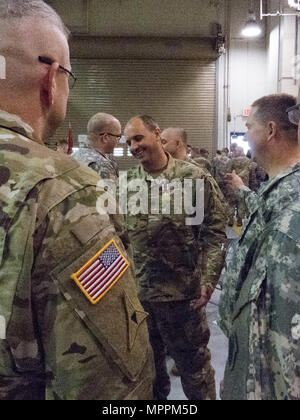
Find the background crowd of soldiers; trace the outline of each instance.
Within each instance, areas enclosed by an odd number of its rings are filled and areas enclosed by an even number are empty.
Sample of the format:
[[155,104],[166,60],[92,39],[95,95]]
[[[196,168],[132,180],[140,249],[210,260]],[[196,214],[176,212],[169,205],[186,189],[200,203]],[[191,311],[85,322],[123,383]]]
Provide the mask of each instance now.
[[249,152],[245,155],[243,148],[238,146],[236,143],[232,143],[230,149],[226,148],[217,151],[216,155],[210,162],[208,150],[201,148],[193,147],[188,145],[188,148],[195,163],[203,169],[208,170],[216,180],[227,202],[228,214],[228,225],[233,227],[236,218],[237,226],[242,226],[242,221],[245,216],[243,206],[238,201],[236,193],[226,184],[226,174],[234,171],[243,181],[245,185],[253,191],[257,192],[262,182],[267,181],[267,173],[256,162],[255,158],[251,158],[251,153]]

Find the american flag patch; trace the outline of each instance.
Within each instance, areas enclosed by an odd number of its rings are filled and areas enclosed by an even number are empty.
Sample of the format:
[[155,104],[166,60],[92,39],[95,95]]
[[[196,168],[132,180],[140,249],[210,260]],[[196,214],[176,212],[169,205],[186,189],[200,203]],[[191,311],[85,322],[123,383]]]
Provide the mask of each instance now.
[[129,267],[129,263],[125,257],[122,254],[115,241],[116,240],[112,240],[104,246],[100,251],[75,273],[71,275],[72,278],[76,283],[84,294],[92,304],[96,304],[111,288]]

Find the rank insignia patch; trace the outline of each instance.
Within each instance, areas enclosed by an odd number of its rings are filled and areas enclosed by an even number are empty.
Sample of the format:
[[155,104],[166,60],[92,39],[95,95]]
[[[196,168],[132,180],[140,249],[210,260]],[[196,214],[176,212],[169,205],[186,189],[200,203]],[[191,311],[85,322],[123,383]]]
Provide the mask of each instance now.
[[129,262],[127,260],[122,254],[115,241],[112,240],[104,246],[100,251],[75,273],[70,276],[76,283],[84,294],[92,304],[96,304],[110,289],[119,279],[122,276],[129,266]]

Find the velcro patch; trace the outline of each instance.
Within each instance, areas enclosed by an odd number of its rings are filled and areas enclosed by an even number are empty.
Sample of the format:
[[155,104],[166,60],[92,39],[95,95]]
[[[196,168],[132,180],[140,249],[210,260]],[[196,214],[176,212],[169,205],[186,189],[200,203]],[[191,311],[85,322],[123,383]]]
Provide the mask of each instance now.
[[1,340],[5,340],[6,338],[6,321],[4,317],[0,315],[0,338]]
[[121,277],[130,265],[127,259],[122,254],[114,239],[111,240],[93,257],[86,263],[75,273],[70,276],[76,283],[87,298],[92,304],[96,304],[113,286]]

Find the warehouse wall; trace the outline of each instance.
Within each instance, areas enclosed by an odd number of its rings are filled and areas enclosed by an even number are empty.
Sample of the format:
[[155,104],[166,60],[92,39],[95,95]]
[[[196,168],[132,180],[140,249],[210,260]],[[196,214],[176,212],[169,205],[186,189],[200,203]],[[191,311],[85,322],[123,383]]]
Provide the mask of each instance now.
[[[74,34],[70,44],[72,57],[78,59],[103,58],[107,59],[160,60],[198,60],[202,58],[216,60],[216,117],[215,137],[212,141],[212,150],[230,144],[230,131],[245,132],[246,117],[242,117],[243,110],[250,107],[254,100],[266,94],[280,92],[297,93],[297,80],[295,80],[293,62],[295,58],[296,40],[296,17],[265,18],[260,22],[263,30],[262,36],[255,40],[246,40],[240,34],[247,17],[249,2],[244,0],[116,0],[50,0],[47,2],[55,7]],[[216,23],[222,24],[223,32],[227,34],[226,53],[218,57],[215,49]],[[264,12],[276,11],[285,4],[286,0],[263,0]],[[256,15],[259,21],[259,0],[254,0]],[[292,9],[282,9],[290,13]]]

